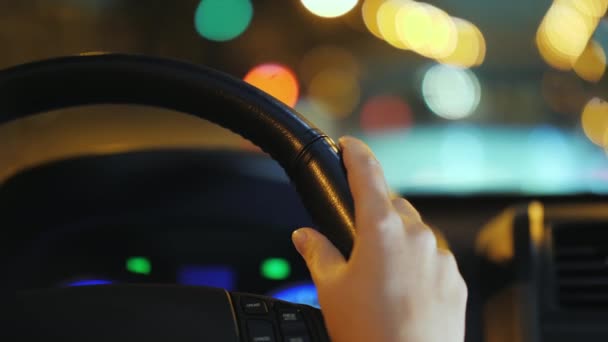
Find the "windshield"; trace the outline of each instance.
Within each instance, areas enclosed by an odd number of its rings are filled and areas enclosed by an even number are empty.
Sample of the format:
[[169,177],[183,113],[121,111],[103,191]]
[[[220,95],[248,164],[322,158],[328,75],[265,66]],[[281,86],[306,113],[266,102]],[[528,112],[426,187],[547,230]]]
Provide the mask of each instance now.
[[[456,1],[438,0],[431,3],[403,0],[292,0],[196,0],[180,1],[158,0],[23,0],[0,2],[0,68],[55,56],[95,52],[124,52],[176,58],[222,70],[263,89],[300,112],[334,138],[347,134],[357,136],[368,142],[384,166],[391,186],[397,191],[411,194],[474,193],[554,194],[589,193],[608,193],[608,162],[605,149],[608,125],[607,84],[604,75],[608,42],[608,20],[604,19],[608,0],[507,1],[467,0]],[[27,142],[35,136],[27,131],[41,128],[34,124],[1,129],[0,140]],[[2,166],[34,152],[30,149],[0,154]],[[238,136],[210,134],[216,145],[218,140],[235,147]],[[197,140],[183,143],[205,144],[197,130]],[[200,125],[200,130],[218,132],[208,125]],[[170,126],[178,132],[181,128],[177,124]],[[191,119],[183,124],[191,129]],[[111,115],[99,120],[112,121]]]

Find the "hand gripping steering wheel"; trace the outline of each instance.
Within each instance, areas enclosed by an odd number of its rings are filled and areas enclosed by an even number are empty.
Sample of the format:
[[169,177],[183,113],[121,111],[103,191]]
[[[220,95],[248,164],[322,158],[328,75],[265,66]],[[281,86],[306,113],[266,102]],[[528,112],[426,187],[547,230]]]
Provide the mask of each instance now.
[[[339,150],[333,141],[292,109],[256,88],[230,76],[211,69],[172,60],[132,55],[105,54],[97,55],[64,57],[26,64],[0,71],[0,124],[46,111],[83,105],[102,104],[132,104],[154,106],[175,110],[210,120],[247,138],[271,155],[285,170],[300,196],[304,205],[319,228],[347,258],[351,253],[354,235],[354,208]],[[271,342],[275,341],[302,342],[328,340],[319,310],[307,306],[288,303],[260,296],[202,287],[119,285],[109,286],[20,291],[15,288],[5,306],[6,322],[11,322],[10,340],[38,338],[67,341],[206,341],[235,342],[240,341]],[[1,244],[6,256],[3,267],[10,270],[11,262],[24,239],[40,232],[28,232],[26,227],[19,227],[23,230]]]

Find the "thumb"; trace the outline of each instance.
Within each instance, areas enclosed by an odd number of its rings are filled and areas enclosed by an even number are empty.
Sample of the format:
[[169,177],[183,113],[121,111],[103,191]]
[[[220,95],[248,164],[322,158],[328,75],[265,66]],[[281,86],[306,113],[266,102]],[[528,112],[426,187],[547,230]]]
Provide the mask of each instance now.
[[335,275],[336,269],[346,264],[346,261],[339,251],[325,236],[314,229],[310,228],[301,228],[293,232],[292,237],[294,245],[305,261],[315,283],[317,283],[327,277]]

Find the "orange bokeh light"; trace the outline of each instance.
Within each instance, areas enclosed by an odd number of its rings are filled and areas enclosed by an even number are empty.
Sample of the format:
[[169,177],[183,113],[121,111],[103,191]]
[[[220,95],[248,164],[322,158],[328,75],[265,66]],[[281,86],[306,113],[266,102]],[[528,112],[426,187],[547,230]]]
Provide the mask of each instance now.
[[268,63],[259,65],[250,70],[244,78],[244,81],[260,89],[276,98],[290,107],[294,107],[297,102],[299,94],[299,85],[296,76],[292,70],[282,65],[273,63]]

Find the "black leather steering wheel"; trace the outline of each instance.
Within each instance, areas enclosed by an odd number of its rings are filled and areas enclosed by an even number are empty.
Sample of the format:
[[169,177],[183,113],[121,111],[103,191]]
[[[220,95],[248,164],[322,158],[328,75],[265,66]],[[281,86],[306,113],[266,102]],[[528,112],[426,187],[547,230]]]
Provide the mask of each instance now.
[[[350,256],[354,235],[354,208],[339,150],[334,142],[296,112],[253,86],[215,70],[178,61],[133,55],[104,54],[64,57],[21,65],[0,72],[0,124],[50,110],[93,104],[136,104],[167,108],[207,119],[237,133],[250,140],[272,156],[285,170],[318,228],[329,238],[346,257]],[[327,340],[319,311],[310,307],[282,302],[259,296],[227,292],[221,289],[126,285],[29,291],[18,291],[11,304],[14,337],[57,337],[63,340],[114,341],[140,339],[148,341],[252,341],[261,342],[283,340],[293,342]],[[4,266],[10,268],[11,256],[15,256],[21,242],[36,233],[23,230],[1,244],[8,260]]]

